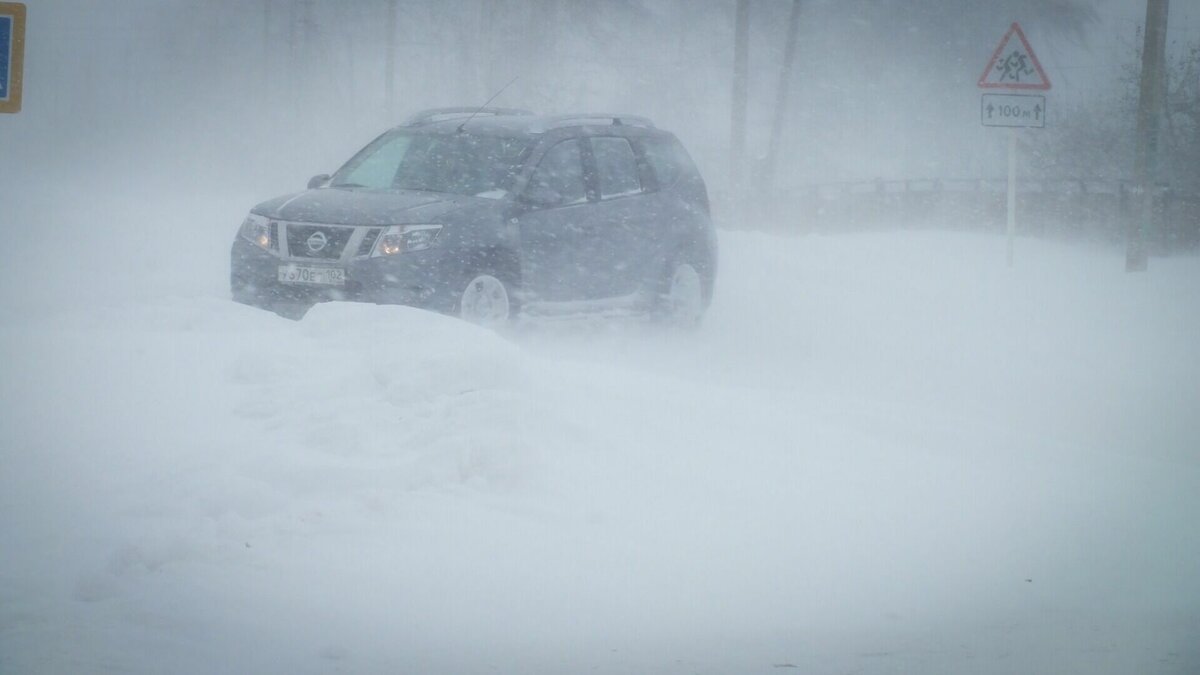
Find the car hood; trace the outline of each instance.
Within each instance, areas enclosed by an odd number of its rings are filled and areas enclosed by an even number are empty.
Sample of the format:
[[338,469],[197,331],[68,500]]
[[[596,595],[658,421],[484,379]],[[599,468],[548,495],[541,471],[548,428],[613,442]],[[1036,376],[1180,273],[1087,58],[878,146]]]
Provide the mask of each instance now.
[[254,214],[291,222],[308,222],[326,224],[385,225],[437,222],[442,217],[475,200],[471,197],[416,191],[381,191],[334,188],[319,188],[277,198],[260,204],[253,209]]

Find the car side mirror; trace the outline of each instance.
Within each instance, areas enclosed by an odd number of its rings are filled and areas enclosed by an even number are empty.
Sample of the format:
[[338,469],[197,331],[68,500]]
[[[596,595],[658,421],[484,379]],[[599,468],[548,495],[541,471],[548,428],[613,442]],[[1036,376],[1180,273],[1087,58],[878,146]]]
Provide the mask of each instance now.
[[521,201],[536,208],[547,208],[560,205],[563,201],[563,196],[557,191],[550,187],[543,185],[531,186],[525,190],[521,197]]
[[321,174],[312,177],[308,182],[307,187],[309,189],[316,189],[325,186],[328,181],[330,180],[331,176],[327,174]]

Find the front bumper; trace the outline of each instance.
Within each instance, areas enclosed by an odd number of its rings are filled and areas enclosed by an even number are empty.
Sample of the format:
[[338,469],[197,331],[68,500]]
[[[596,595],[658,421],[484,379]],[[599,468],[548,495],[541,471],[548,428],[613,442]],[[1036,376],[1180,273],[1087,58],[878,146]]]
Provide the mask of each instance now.
[[[235,301],[271,310],[283,307],[306,306],[329,301],[348,301],[421,306],[445,311],[452,307],[452,288],[456,273],[437,249],[405,253],[390,257],[358,258],[346,262],[283,259],[237,236],[231,248],[230,280],[232,297]],[[325,286],[279,282],[278,268],[289,263],[312,267],[338,267],[345,270],[345,284],[341,286]]]

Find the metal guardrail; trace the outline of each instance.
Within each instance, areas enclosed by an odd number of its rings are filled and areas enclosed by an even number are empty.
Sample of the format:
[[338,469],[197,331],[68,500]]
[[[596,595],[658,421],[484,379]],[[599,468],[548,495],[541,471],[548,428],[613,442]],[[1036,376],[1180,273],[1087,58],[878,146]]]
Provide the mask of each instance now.
[[[1006,178],[916,178],[829,182],[795,185],[755,195],[744,202],[746,223],[776,223],[780,227],[828,232],[874,229],[908,229],[931,228],[1000,232],[1004,229]],[[1018,181],[1018,233],[1030,235],[1123,241],[1129,219],[1141,216],[1140,188],[1130,179],[1073,178],[1031,178]],[[1154,196],[1152,231],[1160,251],[1200,249],[1200,188],[1160,185]]]
[[[1004,192],[1007,187],[1007,178],[928,178],[906,179],[880,179],[865,181],[849,181],[814,183],[782,188],[776,192],[791,192],[817,189],[821,194],[836,193],[852,193],[943,192]],[[1106,194],[1135,193],[1138,189],[1134,181],[1126,179],[1084,178],[1029,178],[1018,180],[1019,191],[1027,192],[1079,194]],[[1159,186],[1160,190],[1173,191],[1171,186],[1164,184]]]

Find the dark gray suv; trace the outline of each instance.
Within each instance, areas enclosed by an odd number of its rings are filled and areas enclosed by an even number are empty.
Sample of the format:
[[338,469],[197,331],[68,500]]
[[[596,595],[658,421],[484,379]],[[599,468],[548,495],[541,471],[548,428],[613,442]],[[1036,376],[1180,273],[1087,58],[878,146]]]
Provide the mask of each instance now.
[[705,184],[679,140],[642,117],[600,114],[541,116],[520,110],[447,108],[424,111],[370,143],[331,176],[315,176],[306,191],[264,202],[251,210],[235,239],[231,254],[231,286],[234,299],[298,318],[314,303],[333,300],[415,305],[455,314],[476,324],[497,325],[523,314],[550,314],[614,309],[644,312],[687,326],[698,323],[711,297],[716,269],[716,245]]

